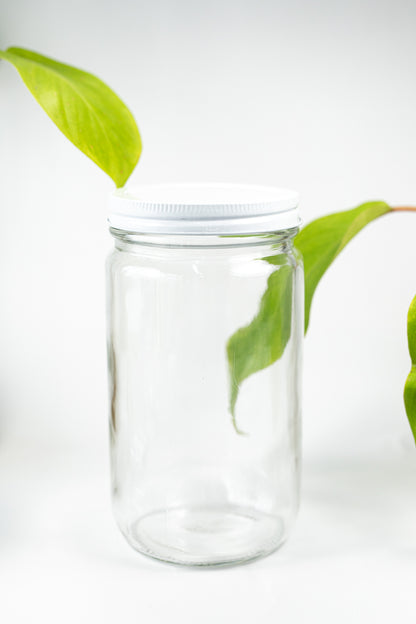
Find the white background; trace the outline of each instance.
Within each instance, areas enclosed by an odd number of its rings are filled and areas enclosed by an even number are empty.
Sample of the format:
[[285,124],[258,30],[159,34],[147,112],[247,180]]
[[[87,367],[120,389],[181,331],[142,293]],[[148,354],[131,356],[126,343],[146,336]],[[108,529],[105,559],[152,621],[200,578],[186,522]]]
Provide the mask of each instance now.
[[[113,183],[61,135],[29,95],[12,67],[0,62],[0,290],[0,620],[5,623],[26,622],[253,622],[415,622],[416,610],[413,597],[416,566],[416,456],[402,401],[402,388],[409,366],[405,333],[407,309],[416,290],[415,214],[386,215],[359,235],[331,268],[316,293],[305,349],[304,392],[304,470],[302,506],[296,528],[287,545],[276,555],[244,567],[210,571],[184,570],[148,561],[128,548],[112,521],[109,504],[103,259],[112,245],[106,229],[106,202]],[[416,116],[415,37],[416,6],[412,0],[293,1],[77,0],[0,0],[0,44],[31,48],[96,73],[120,94],[137,117],[145,148],[133,180],[137,182],[220,181],[288,186],[301,191],[303,220],[354,206],[367,199],[383,199],[395,205],[416,202],[415,173]]]

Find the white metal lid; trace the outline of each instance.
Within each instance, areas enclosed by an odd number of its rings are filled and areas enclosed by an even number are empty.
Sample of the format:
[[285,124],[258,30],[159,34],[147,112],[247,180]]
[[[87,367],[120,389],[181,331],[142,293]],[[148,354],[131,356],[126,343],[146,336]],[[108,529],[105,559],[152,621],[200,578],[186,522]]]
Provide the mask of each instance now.
[[110,197],[110,211],[108,220],[111,227],[130,232],[168,234],[219,234],[223,235],[264,233],[282,230],[299,226],[300,220],[298,209],[299,194],[294,191],[265,186],[222,184],[169,184],[164,185],[145,185],[119,189]]

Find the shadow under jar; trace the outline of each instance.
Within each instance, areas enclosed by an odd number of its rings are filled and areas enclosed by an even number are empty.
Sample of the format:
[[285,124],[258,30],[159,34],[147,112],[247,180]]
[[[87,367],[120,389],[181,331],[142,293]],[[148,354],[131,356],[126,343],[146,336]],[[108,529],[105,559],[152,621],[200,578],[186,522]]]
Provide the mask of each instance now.
[[113,507],[118,526],[130,544],[140,552],[165,561],[191,565],[216,565],[243,562],[272,552],[285,541],[296,514],[299,489],[300,369],[303,328],[303,269],[292,240],[298,230],[297,194],[288,190],[242,185],[161,185],[119,190],[112,196],[109,223],[116,246],[108,261],[108,346],[110,381],[110,422]]

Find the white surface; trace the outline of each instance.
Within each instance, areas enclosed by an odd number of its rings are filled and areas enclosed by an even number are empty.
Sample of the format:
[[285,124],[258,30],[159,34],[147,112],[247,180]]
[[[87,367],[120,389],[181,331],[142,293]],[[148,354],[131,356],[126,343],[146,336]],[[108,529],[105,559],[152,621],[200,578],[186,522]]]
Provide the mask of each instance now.
[[[21,84],[15,70],[0,61],[0,208],[2,216],[0,235],[0,385],[1,407],[0,440],[0,615],[2,622],[136,622],[195,621],[365,623],[415,622],[414,604],[416,483],[415,457],[402,403],[402,388],[409,366],[405,333],[406,310],[415,291],[415,214],[389,215],[368,227],[348,247],[322,281],[315,298],[305,352],[304,399],[304,473],[303,504],[295,532],[285,548],[272,557],[241,568],[212,571],[184,571],[145,560],[128,549],[110,517],[108,490],[103,259],[112,242],[106,230],[106,203],[113,184],[60,135]],[[137,117],[145,148],[132,183],[212,180],[294,187],[301,192],[304,221],[378,197],[397,205],[415,202],[416,89],[415,84],[415,3],[403,0],[256,2],[249,0],[199,2],[80,0],[65,2],[17,0],[2,5],[1,42],[29,47],[95,72],[119,92]]]
[[299,195],[295,191],[264,186],[208,183],[190,184],[183,184],[128,186],[114,192],[110,199],[109,223],[112,227],[134,232],[184,234],[214,234],[227,235],[271,232],[299,226],[300,222],[298,207]]
[[306,462],[302,507],[295,530],[287,544],[278,552],[262,560],[235,568],[200,570],[180,568],[152,561],[130,549],[112,522],[108,501],[108,481],[101,452],[104,442],[100,439],[94,454],[88,449],[42,448],[41,443],[10,444],[0,463],[2,507],[0,578],[2,590],[1,613],[6,622],[114,622],[199,622],[204,623],[238,621],[245,624],[253,621],[294,623],[325,622],[415,622],[414,591],[416,502],[414,494],[414,474],[416,466],[414,451],[389,443],[361,454],[311,458]]

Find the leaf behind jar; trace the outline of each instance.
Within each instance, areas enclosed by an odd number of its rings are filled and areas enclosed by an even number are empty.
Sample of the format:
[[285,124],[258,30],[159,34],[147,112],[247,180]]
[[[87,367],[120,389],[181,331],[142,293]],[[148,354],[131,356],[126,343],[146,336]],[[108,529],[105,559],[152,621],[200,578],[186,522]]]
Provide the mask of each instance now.
[[[280,269],[269,277],[267,288],[260,303],[259,312],[250,323],[233,334],[227,344],[227,352],[230,380],[230,410],[235,428],[236,424],[235,411],[240,385],[249,376],[271,365],[280,358],[290,337],[291,325],[291,292],[288,296],[288,276]],[[294,240],[295,247],[303,257],[305,281],[305,334],[309,324],[310,310],[313,296],[320,280],[333,261],[352,238],[370,222],[393,209],[383,201],[374,201],[362,204],[356,208],[322,217],[313,221],[300,231]],[[273,257],[264,259],[273,264]]]
[[[254,373],[267,367],[281,357],[291,334],[292,290],[292,278],[293,270],[291,266],[284,265],[269,275],[267,287],[261,299],[258,313],[248,325],[237,330],[227,342],[227,354],[230,377],[230,408],[234,426],[238,430],[235,418],[235,407],[241,382]],[[272,259],[264,258],[264,260],[272,262]]]
[[353,209],[336,213],[314,220],[299,232],[295,239],[295,246],[301,252],[304,264],[305,284],[305,334],[308,328],[312,299],[317,286],[323,275],[341,251],[368,223],[392,210],[389,205],[381,201],[374,201],[365,203]]

